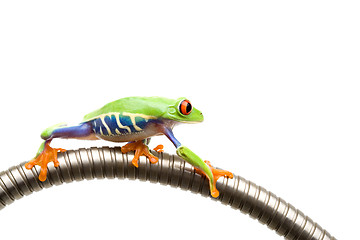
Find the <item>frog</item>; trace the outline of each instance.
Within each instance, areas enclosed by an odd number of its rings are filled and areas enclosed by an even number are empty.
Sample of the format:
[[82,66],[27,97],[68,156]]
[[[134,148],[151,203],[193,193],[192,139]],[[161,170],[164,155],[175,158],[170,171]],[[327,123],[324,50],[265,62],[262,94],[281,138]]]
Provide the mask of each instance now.
[[[37,165],[41,167],[38,178],[42,182],[47,180],[47,165],[52,161],[55,167],[59,167],[58,153],[67,151],[62,148],[53,148],[49,145],[53,139],[58,138],[64,139],[97,140],[101,139],[112,142],[127,142],[121,148],[121,152],[125,154],[134,150],[134,155],[131,162],[134,167],[138,168],[139,157],[144,156],[154,165],[160,159],[150,152],[149,143],[152,136],[165,135],[176,148],[176,154],[194,167],[195,172],[202,174],[208,179],[211,196],[215,198],[219,197],[219,192],[216,187],[216,182],[220,177],[233,178],[233,174],[225,170],[214,168],[209,161],[205,161],[186,146],[183,145],[174,135],[173,128],[179,124],[186,123],[198,123],[203,122],[204,118],[202,112],[193,106],[187,98],[183,97],[175,99],[171,99],[162,97],[125,97],[106,104],[102,107],[84,116],[83,120],[79,124],[71,125],[64,123],[60,123],[46,128],[41,134],[42,142],[34,158],[25,164],[25,168],[29,170]],[[164,151],[164,146],[161,144],[152,149],[159,153]]]

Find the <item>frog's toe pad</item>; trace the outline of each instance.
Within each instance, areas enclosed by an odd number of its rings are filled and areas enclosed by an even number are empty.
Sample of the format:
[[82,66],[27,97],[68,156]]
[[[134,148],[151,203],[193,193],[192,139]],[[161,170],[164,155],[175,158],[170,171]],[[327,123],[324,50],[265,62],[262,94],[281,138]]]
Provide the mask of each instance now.
[[212,191],[211,189],[211,196],[215,198],[217,198],[219,196],[219,192],[215,187]]

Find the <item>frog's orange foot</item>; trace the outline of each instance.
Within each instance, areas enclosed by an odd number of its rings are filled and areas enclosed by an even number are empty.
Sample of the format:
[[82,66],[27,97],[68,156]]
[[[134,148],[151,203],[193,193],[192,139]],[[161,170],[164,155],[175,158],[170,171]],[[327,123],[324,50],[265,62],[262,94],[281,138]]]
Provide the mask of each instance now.
[[209,166],[213,174],[215,181],[215,182],[221,177],[233,178],[233,173],[230,172],[225,170],[219,169],[214,168],[210,163],[210,161],[205,160],[204,162]]
[[134,157],[132,161],[132,164],[136,167],[138,167],[138,161],[140,156],[146,156],[149,160],[153,164],[158,162],[158,158],[149,152],[149,149],[147,145],[146,145],[141,141],[136,141],[134,142],[128,143],[122,147],[121,148],[122,153],[126,153],[131,151],[135,151]]
[[31,169],[36,165],[40,166],[41,168],[40,172],[39,177],[38,177],[40,181],[45,181],[47,177],[47,165],[49,162],[53,162],[55,167],[59,167],[59,163],[57,159],[57,153],[60,152],[64,152],[67,150],[60,148],[50,148],[49,143],[45,143],[44,149],[37,157],[25,164],[25,168],[30,170]]
[[161,144],[157,146],[152,150],[154,150],[159,153],[164,152],[164,148],[163,150],[164,146]]
[[[225,170],[219,169],[214,168],[210,163],[210,161],[205,161],[207,160],[203,161],[209,166],[213,175],[214,180],[212,184],[212,189],[210,189],[211,195],[212,197],[216,198],[219,196],[219,192],[216,188],[216,184],[217,180],[221,177],[233,178],[233,174],[230,172]],[[199,169],[195,168],[195,171],[200,174],[205,174]]]

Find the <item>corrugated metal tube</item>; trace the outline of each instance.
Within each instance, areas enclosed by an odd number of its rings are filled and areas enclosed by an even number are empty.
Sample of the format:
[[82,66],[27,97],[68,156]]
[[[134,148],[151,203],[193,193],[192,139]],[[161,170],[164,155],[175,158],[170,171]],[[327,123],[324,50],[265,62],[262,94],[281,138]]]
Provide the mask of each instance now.
[[[71,150],[64,153],[59,153],[60,166],[56,168],[50,164],[48,170],[48,179],[44,182],[40,182],[37,178],[39,169],[35,167],[31,170],[26,170],[24,166],[25,162],[0,173],[0,209],[29,194],[55,185],[88,179],[103,178],[136,179],[169,185],[201,194],[210,198],[208,183],[206,178],[196,173],[193,167],[177,156],[152,152],[160,158],[158,164],[151,164],[144,157],[139,160],[139,168],[135,168],[131,163],[133,157],[132,153],[123,154],[119,147],[112,148],[104,147],[87,149]],[[217,200],[256,219],[278,233],[286,239],[300,240],[311,239],[327,240],[335,238],[299,210],[267,190],[235,174],[233,179],[220,179],[217,184],[220,194]]]

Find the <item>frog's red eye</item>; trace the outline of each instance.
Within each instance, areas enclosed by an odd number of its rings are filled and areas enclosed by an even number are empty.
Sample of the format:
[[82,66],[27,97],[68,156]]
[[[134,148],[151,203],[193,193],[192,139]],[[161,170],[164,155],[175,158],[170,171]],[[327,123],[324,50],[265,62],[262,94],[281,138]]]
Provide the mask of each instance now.
[[190,114],[192,110],[192,106],[189,100],[184,100],[180,103],[179,108],[179,110],[181,114],[185,115],[189,115]]

